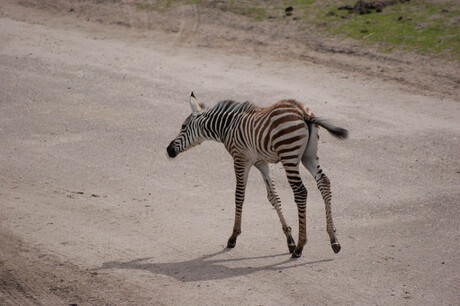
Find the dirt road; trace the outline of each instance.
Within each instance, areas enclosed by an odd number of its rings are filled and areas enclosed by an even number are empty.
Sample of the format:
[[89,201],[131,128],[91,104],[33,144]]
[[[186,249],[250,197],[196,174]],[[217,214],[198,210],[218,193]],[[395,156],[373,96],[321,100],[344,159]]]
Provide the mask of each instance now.
[[[237,55],[206,48],[183,46],[173,39],[175,34],[141,33],[122,27],[109,28],[89,23],[61,23],[43,18],[30,21],[3,13],[0,24],[0,304],[157,305],[260,305],[369,304],[454,305],[460,300],[459,209],[460,158],[460,105],[458,97],[440,97],[379,79],[304,62]],[[308,189],[308,244],[301,259],[291,261],[277,216],[266,199],[264,185],[257,171],[251,171],[243,217],[243,231],[234,250],[224,249],[233,225],[234,178],[231,158],[219,143],[206,143],[170,161],[164,150],[189,112],[188,96],[192,89],[203,103],[212,104],[222,99],[248,100],[263,106],[284,98],[295,98],[307,104],[316,114],[350,130],[351,138],[341,143],[323,131],[320,144],[321,165],[332,181],[334,217],[343,251],[336,256],[329,247],[322,201],[313,181],[303,168],[304,181]],[[279,164],[271,167],[286,217],[293,229],[298,228],[292,194]]]

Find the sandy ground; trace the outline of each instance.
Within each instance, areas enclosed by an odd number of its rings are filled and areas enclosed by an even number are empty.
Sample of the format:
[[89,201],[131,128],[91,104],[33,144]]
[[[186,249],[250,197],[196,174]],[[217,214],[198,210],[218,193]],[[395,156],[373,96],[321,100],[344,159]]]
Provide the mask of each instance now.
[[[455,80],[439,92],[390,77],[342,69],[348,65],[326,65],[320,60],[283,59],[268,52],[224,52],[222,48],[200,46],[206,38],[187,44],[187,23],[178,32],[139,30],[131,26],[88,21],[81,17],[56,15],[54,11],[21,6],[10,0],[0,3],[0,302],[4,305],[124,305],[237,305],[373,304],[380,305],[457,305],[460,298],[459,214],[460,150],[460,107]],[[223,99],[248,100],[264,106],[283,98],[295,98],[307,104],[316,114],[350,130],[351,138],[341,143],[323,132],[320,144],[321,165],[332,181],[334,217],[343,251],[335,255],[329,246],[321,197],[308,173],[302,169],[308,191],[308,244],[301,259],[291,261],[277,217],[265,197],[265,188],[257,170],[250,173],[243,218],[243,231],[234,250],[224,249],[233,225],[234,176],[231,158],[218,143],[206,143],[172,160],[166,159],[165,148],[189,113],[188,96],[192,89],[204,103],[212,104]],[[282,169],[276,164],[272,169],[288,223],[296,230],[296,209]],[[409,75],[408,80],[424,79],[423,75]]]

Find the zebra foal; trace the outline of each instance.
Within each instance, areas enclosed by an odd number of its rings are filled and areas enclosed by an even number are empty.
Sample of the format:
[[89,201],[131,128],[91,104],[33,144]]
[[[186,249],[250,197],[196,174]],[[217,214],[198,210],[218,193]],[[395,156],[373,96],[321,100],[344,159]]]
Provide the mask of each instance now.
[[[307,242],[306,225],[306,207],[307,191],[302,182],[299,172],[299,162],[303,164],[313,176],[316,182],[325,203],[327,230],[332,248],[335,253],[340,252],[341,247],[337,239],[332,217],[330,181],[318,164],[317,148],[319,136],[318,130],[320,126],[324,128],[337,138],[345,140],[348,136],[348,131],[342,128],[337,127],[315,117],[311,111],[301,103],[294,100],[282,100],[269,107],[262,108],[248,102],[242,103],[231,101],[222,101],[210,108],[204,108],[198,103],[192,91],[190,99],[192,113],[184,122],[178,135],[167,147],[167,154],[172,158],[206,140],[214,140],[222,143],[234,159],[234,167],[236,178],[235,202],[236,206],[233,232],[227,243],[227,248],[232,248],[236,245],[236,241],[241,232],[241,218],[247,180],[250,168],[254,166],[261,172],[267,191],[267,197],[279,216],[283,231],[287,239],[288,248],[293,258],[300,257],[304,246]],[[282,213],[280,200],[271,177],[268,163],[279,163],[284,167],[289,184],[293,191],[298,210],[299,234],[297,246],[291,234],[291,229],[288,225]]]

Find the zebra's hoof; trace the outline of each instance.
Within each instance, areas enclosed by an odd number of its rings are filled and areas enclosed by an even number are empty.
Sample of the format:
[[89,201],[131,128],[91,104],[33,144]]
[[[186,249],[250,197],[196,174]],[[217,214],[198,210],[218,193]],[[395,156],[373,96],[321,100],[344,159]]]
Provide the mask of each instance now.
[[295,244],[293,245],[288,245],[289,253],[293,253],[295,249],[296,245]]
[[230,238],[227,244],[227,248],[234,248],[236,244],[236,238],[235,240],[231,239]]
[[296,247],[296,248],[292,253],[291,258],[297,258],[301,257],[303,249],[303,247],[301,248]]
[[341,247],[340,243],[336,242],[337,243],[332,243],[331,246],[334,252],[335,254],[336,252],[336,254],[340,252],[341,248]]

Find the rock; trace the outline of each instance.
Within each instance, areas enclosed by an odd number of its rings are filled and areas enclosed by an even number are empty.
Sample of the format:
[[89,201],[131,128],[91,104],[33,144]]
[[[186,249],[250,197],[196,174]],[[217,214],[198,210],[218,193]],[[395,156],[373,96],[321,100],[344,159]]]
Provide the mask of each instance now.
[[409,0],[397,0],[375,1],[365,1],[361,0],[356,2],[354,6],[346,5],[338,7],[338,10],[348,10],[351,12],[356,12],[360,14],[364,14],[371,13],[373,9],[376,12],[382,12],[383,8],[387,6],[392,5],[399,3],[403,3],[411,1]]
[[349,5],[346,5],[338,7],[338,10],[347,10],[351,11],[353,10],[353,6]]

